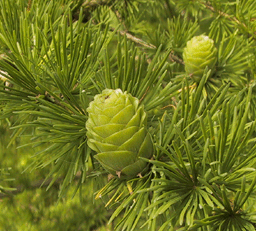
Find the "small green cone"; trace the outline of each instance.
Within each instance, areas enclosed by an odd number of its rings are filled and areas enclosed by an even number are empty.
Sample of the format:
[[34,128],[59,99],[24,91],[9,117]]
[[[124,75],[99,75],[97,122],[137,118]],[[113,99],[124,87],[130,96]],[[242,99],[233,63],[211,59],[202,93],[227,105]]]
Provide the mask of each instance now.
[[153,143],[150,135],[146,129],[146,115],[143,106],[139,105],[139,100],[129,94],[118,89],[114,90],[110,89],[105,89],[102,93],[95,96],[93,101],[89,105],[87,110],[89,118],[86,123],[88,142],[88,146],[98,153],[94,156],[103,167],[113,175],[117,176],[123,179],[129,179],[135,177],[145,169],[148,163],[138,157],[151,158],[153,154]]
[[199,35],[201,36],[196,36],[187,42],[187,45],[184,50],[183,54],[183,58],[185,65],[185,70],[187,74],[191,75],[191,77],[195,80],[193,81],[199,82],[202,77],[204,73],[205,68],[208,67],[208,69],[213,69],[217,61],[217,50],[215,46],[214,45],[214,41],[207,36],[203,35]]

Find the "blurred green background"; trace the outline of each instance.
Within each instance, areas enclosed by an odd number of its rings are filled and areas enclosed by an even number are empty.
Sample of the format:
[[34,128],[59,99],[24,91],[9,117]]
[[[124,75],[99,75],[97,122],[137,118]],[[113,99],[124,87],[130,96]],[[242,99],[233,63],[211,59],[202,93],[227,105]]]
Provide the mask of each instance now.
[[76,181],[65,198],[59,199],[58,195],[61,178],[57,182],[48,189],[47,188],[49,181],[43,182],[49,172],[50,167],[45,168],[32,171],[27,167],[32,163],[35,150],[30,147],[22,148],[17,148],[22,144],[24,144],[29,141],[29,137],[24,136],[21,138],[12,137],[12,131],[8,129],[8,121],[2,121],[0,124],[0,169],[5,170],[1,172],[0,181],[0,186],[11,187],[17,190],[11,191],[7,194],[0,194],[0,231],[41,231],[46,230],[63,231],[82,230],[89,231],[113,230],[110,225],[106,225],[111,212],[105,208],[104,203],[98,200],[94,200],[92,180],[88,180],[83,186],[82,193],[77,192],[73,198]]

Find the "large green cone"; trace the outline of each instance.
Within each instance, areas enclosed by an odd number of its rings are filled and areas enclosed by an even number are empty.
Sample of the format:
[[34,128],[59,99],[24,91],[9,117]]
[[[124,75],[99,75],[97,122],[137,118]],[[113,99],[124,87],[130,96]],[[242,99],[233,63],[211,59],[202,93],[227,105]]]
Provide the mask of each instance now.
[[147,165],[145,161],[139,159],[139,157],[150,158],[153,153],[153,144],[150,136],[146,129],[146,114],[142,106],[139,105],[139,100],[129,94],[118,89],[114,90],[110,89],[105,89],[102,93],[95,96],[93,101],[89,105],[87,110],[89,117],[86,123],[88,142],[90,148],[97,152],[96,158],[106,170],[112,174],[125,179],[134,177],[140,173]]
[[185,70],[195,81],[199,82],[204,73],[205,68],[208,67],[208,69],[213,69],[216,63],[217,59],[217,50],[215,46],[214,45],[214,41],[207,36],[201,35],[200,36],[196,36],[192,38],[192,39],[188,41],[183,53],[183,57],[185,65]]

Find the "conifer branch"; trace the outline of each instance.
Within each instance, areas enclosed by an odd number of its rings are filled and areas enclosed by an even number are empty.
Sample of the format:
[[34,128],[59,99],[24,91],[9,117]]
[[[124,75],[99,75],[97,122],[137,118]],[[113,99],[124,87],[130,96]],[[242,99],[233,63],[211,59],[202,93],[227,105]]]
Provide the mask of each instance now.
[[[120,30],[116,31],[122,35],[122,36],[126,35],[127,38],[132,41],[147,48],[152,49],[156,49],[156,46],[152,44],[146,42],[139,38],[138,38],[131,34],[125,31]],[[100,5],[108,5],[112,2],[110,1],[101,1],[94,0],[90,1],[86,1],[81,5],[85,8],[92,8],[96,7]],[[171,53],[170,52],[169,59],[173,62],[175,62],[184,65],[184,64],[183,60]],[[118,11],[115,12],[115,13],[120,23],[125,27],[124,23],[121,18],[121,17]],[[114,27],[110,30],[114,31]],[[170,5],[169,6],[170,8]]]
[[29,12],[31,8],[32,0],[29,0],[27,5],[27,9]]
[[[7,119],[0,126],[5,133],[7,123],[14,130],[10,143],[24,135],[30,138],[29,144],[21,142],[18,147],[23,148],[32,145],[36,150],[33,169],[49,166],[47,178],[39,180],[28,179],[26,185],[17,179],[16,188],[0,186],[0,199],[28,191],[51,186],[59,190],[59,198],[64,197],[75,180],[77,190],[92,177],[97,200],[101,198],[105,205],[115,209],[106,218],[110,223],[117,218],[116,230],[133,231],[146,226],[152,230],[169,230],[186,229],[217,230],[220,226],[224,230],[255,229],[254,208],[249,205],[255,200],[256,176],[256,140],[254,135],[256,111],[255,87],[252,81],[256,68],[254,60],[256,52],[250,37],[256,38],[254,16],[256,5],[253,0],[243,1],[194,1],[88,0],[42,1],[38,0],[16,1],[15,12],[11,0],[1,0],[0,43],[0,74],[8,79],[0,82],[0,119]],[[198,45],[202,41],[209,45],[189,50],[188,45],[195,37]],[[199,33],[208,34],[212,41],[206,36],[200,37]],[[14,87],[5,85],[8,80]],[[107,114],[97,115],[102,110]],[[148,27],[146,38],[144,27]],[[119,180],[125,173],[127,178]]]
[[[233,22],[234,22],[238,25],[243,27],[244,28],[249,32],[247,33],[250,33],[248,28],[246,24],[240,21],[234,16],[232,16],[220,10],[216,10],[210,3],[202,3],[205,7],[215,13],[215,12],[224,17],[228,19]],[[253,33],[256,34],[256,32]]]
[[[155,49],[158,48],[154,45],[146,42],[141,39],[134,36],[129,33],[124,31],[119,30],[116,32],[118,32],[123,36],[125,36],[132,41],[147,48],[151,49]],[[174,62],[184,65],[184,64],[183,60],[171,53],[169,56],[169,59],[173,62]]]
[[147,43],[141,39],[134,36],[127,32],[119,30],[118,32],[123,36],[127,35],[126,36],[127,38],[134,42],[147,48],[154,49],[156,49],[156,47],[152,44]]
[[[154,45],[146,42],[139,38],[138,38],[131,34],[125,31],[118,30],[117,32],[118,32],[123,36],[125,36],[130,40],[138,44],[150,49],[155,49],[158,48]],[[184,65],[184,62],[180,58],[176,56],[171,53],[170,52],[169,59],[173,62],[179,63],[183,65]],[[121,24],[126,28],[126,27],[118,11],[115,12],[116,16]],[[170,5],[169,6],[170,8]]]
[[171,17],[173,17],[175,14],[175,12],[171,6],[170,1],[166,0],[165,0],[165,4]]
[[233,17],[226,13],[219,10],[214,9],[214,7],[209,4],[211,3],[202,3],[204,4],[206,8],[210,9],[212,12],[216,12],[220,14],[222,16],[223,16],[228,19],[237,23],[238,24],[243,26],[246,27],[246,25],[238,20],[236,17]]
[[107,0],[106,1],[102,0],[101,1],[97,0],[89,0],[85,1],[82,5],[82,7],[87,8],[92,8],[96,7],[100,5],[106,5],[110,4],[111,1]]

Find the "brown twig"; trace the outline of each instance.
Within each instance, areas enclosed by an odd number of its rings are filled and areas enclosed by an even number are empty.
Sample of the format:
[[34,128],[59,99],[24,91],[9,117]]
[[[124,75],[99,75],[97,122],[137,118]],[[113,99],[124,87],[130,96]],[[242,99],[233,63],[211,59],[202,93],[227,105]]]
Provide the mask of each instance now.
[[[248,31],[248,28],[246,24],[240,21],[234,16],[232,16],[222,11],[218,10],[217,10],[211,5],[209,4],[211,3],[202,3],[205,7],[213,12],[217,12],[220,16],[222,16],[226,18],[247,29]],[[253,33],[256,34],[256,32]]]
[[219,10],[215,10],[213,6],[212,6],[208,3],[202,3],[204,4],[206,8],[210,9],[212,12],[216,12],[220,14],[220,15],[225,17],[226,18],[227,18],[232,21],[236,22],[237,24],[242,25],[246,27],[246,25],[242,23],[235,17],[233,17],[226,13]]
[[27,6],[27,11],[30,11],[32,3],[32,0],[29,0]]
[[[128,37],[126,38],[144,47],[151,49],[155,49],[158,48],[154,45],[146,42],[141,39],[134,36],[126,31],[118,30],[116,31],[122,35]],[[107,5],[111,3],[111,1],[105,0],[107,1],[103,1],[91,0],[92,1],[87,1],[82,4],[82,7],[87,8],[91,8],[96,7],[100,5]],[[184,64],[183,60],[171,53],[169,56],[169,59],[173,62],[175,62],[184,65]],[[116,16],[120,23],[125,27],[125,26],[118,11],[115,11]],[[114,31],[114,28],[111,28],[112,31]]]
[[141,104],[141,102],[145,97],[149,89],[149,87],[148,87],[142,97],[139,101]]
[[98,1],[100,0],[89,0],[85,1],[82,5],[82,7],[87,8],[92,8],[96,7],[100,5],[107,5],[112,1],[107,0],[103,1],[105,0]]
[[127,38],[132,41],[143,46],[151,49],[155,49],[156,47],[154,45],[147,43],[144,41],[134,36],[127,32],[118,30],[117,32],[119,32],[122,36],[126,35]]
[[[124,31],[119,30],[116,32],[118,32],[123,36],[125,36],[130,40],[138,44],[150,49],[156,49],[156,46],[152,44],[146,42],[141,39],[134,36],[129,33]],[[182,61],[179,57],[176,56],[172,53],[170,53],[169,58],[172,62],[174,62],[184,65],[183,59]]]

